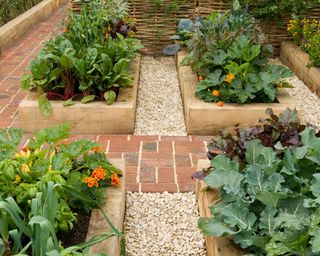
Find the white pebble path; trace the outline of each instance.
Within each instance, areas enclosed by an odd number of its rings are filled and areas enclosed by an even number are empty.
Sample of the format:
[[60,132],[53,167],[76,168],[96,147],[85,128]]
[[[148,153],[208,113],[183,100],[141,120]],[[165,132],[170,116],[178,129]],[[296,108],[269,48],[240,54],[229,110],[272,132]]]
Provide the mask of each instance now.
[[136,193],[128,192],[126,202],[126,213],[124,227],[126,242],[127,256],[206,256],[204,240],[197,226],[199,215],[195,192],[183,193]]
[[134,134],[139,135],[158,135],[181,136],[187,135],[184,117],[183,108],[175,62],[175,58],[162,57],[158,58],[148,57],[143,57],[141,62],[139,87],[137,105],[135,130]]

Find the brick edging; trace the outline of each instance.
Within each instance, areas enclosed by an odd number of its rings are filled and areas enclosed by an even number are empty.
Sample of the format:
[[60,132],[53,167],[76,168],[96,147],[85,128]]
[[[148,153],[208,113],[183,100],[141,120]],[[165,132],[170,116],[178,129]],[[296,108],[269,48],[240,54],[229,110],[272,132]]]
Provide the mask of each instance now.
[[9,22],[4,25],[0,27],[0,55],[3,50],[9,46],[27,32],[34,26],[46,17],[53,13],[57,9],[63,4],[67,3],[67,0],[44,0],[38,4]]

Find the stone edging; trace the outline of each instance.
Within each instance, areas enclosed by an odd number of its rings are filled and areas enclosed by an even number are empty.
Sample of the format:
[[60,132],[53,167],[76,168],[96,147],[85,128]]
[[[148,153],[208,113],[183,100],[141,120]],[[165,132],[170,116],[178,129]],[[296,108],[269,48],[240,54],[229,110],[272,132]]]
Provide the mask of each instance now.
[[272,108],[275,113],[278,114],[285,110],[287,107],[292,108],[296,108],[292,98],[285,89],[280,89],[277,98],[280,103],[262,103],[242,104],[244,105],[224,103],[223,107],[218,107],[217,104],[205,102],[195,96],[196,88],[199,82],[196,75],[192,71],[190,66],[180,66],[182,59],[186,56],[186,52],[179,52],[177,58],[177,66],[179,81],[184,107],[185,118],[188,134],[207,135],[216,135],[221,128],[232,128],[238,124],[242,127],[246,127],[254,125],[258,122],[259,119],[265,116],[265,110],[268,108]]
[[[204,237],[205,239],[207,254],[207,256],[240,256],[244,254],[239,248],[237,248],[230,238],[222,237]],[[196,180],[196,191],[198,202],[199,207],[200,217],[211,218],[212,216],[210,211],[209,206],[215,203],[220,197],[218,189],[208,189],[208,188],[204,181]],[[210,166],[210,160],[198,160],[197,170],[201,170]]]
[[[123,227],[125,211],[125,198],[126,194],[125,181],[125,163],[124,159],[108,159],[112,164],[123,171],[123,177],[121,178],[121,182],[120,187],[108,187],[105,192],[105,202],[102,208],[110,220],[113,224],[118,230],[123,231]],[[120,239],[114,236],[95,245],[90,248],[89,252],[91,256],[95,253],[104,253],[108,255],[116,256],[120,256],[121,247],[120,246]],[[91,215],[90,222],[87,235],[87,240],[96,235],[103,233],[109,232],[110,228],[102,215],[98,209],[94,209]]]
[[38,4],[4,25],[0,27],[0,55],[2,51],[27,32],[34,26],[57,9],[63,4],[67,3],[67,0],[44,0]]
[[53,125],[60,125],[68,122],[71,126],[71,131],[74,133],[92,133],[96,134],[105,133],[124,134],[133,133],[135,125],[136,107],[140,68],[141,56],[137,55],[130,63],[130,73],[133,79],[133,83],[132,87],[120,89],[117,100],[112,105],[108,105],[104,102],[100,101],[96,101],[85,104],[78,102],[72,106],[64,107],[63,105],[63,101],[58,100],[50,101],[54,112],[48,117],[43,115],[40,111],[38,105],[38,94],[35,92],[29,92],[25,99],[23,99],[18,108],[18,118],[19,126],[26,132],[32,132],[45,127],[50,127]]
[[305,83],[309,88],[313,92],[320,96],[320,68],[316,68],[314,67],[308,68],[307,65],[310,61],[309,54],[306,53],[301,49],[293,42],[289,41],[284,41],[286,42],[282,42],[281,47],[280,57],[281,61],[296,73],[297,77]]

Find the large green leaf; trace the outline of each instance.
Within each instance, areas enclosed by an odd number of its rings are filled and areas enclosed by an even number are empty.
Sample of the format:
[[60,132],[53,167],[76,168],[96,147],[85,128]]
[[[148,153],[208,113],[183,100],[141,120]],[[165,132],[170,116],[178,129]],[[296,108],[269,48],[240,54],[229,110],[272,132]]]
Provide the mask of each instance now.
[[250,47],[246,47],[243,52],[242,58],[246,61],[249,62],[255,58],[259,55],[261,51],[260,49],[260,45],[254,45]]
[[48,99],[47,100],[46,94],[40,94],[38,98],[38,103],[40,111],[46,116],[50,116],[52,112],[52,106]]
[[276,216],[277,212],[277,209],[272,207],[267,207],[261,212],[260,217],[259,228],[262,229],[264,234],[271,235],[274,233],[275,229],[275,225],[274,220]]
[[115,75],[124,74],[126,74],[128,71],[128,60],[124,59],[120,59],[113,67],[113,72],[114,70]]
[[239,193],[241,181],[244,179],[243,175],[238,172],[240,166],[234,161],[232,161],[228,158],[222,155],[216,157],[212,160],[211,164],[214,169],[205,179],[205,181],[209,186],[214,188],[218,188],[222,187],[227,193],[232,193],[236,194]]
[[213,218],[200,218],[198,221],[198,226],[202,232],[205,236],[215,236],[219,237],[224,236],[228,236],[236,234],[236,232],[229,228],[223,223]]
[[224,222],[228,224],[231,227],[236,227],[240,229],[241,230],[250,230],[253,226],[257,219],[255,215],[251,212],[243,205],[241,205],[237,203],[232,203],[223,208],[222,207],[221,214],[224,218]]
[[24,90],[29,90],[31,88],[31,84],[30,82],[32,78],[32,75],[30,74],[24,74],[21,78],[20,83],[20,87]]
[[212,73],[204,80],[200,81],[196,89],[196,92],[199,92],[205,90],[209,88],[220,84],[221,83],[221,79],[222,71],[221,69],[217,69]]
[[86,96],[81,99],[81,103],[84,104],[85,104],[94,100],[96,96],[94,95],[88,95]]
[[34,60],[31,64],[31,71],[34,79],[40,80],[46,78],[46,76],[50,73],[50,69],[46,62],[44,62],[40,60]]
[[115,100],[117,95],[116,94],[114,91],[110,90],[104,93],[104,97],[106,101],[106,102],[108,105],[112,105],[113,104]]
[[261,141],[257,140],[253,140],[245,142],[246,154],[245,152],[247,162],[250,164],[255,165],[260,163],[262,157],[262,153],[265,147],[262,145]]

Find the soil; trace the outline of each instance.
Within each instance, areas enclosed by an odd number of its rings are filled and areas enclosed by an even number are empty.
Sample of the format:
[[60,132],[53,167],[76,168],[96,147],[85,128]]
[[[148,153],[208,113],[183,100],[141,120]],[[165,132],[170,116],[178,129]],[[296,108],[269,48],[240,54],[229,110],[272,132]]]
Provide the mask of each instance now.
[[58,234],[58,239],[61,240],[62,244],[65,248],[75,245],[82,242],[85,242],[88,229],[90,220],[91,213],[87,213],[82,210],[78,211],[77,212],[78,216],[78,220],[75,224],[72,230],[68,233],[64,233]]

